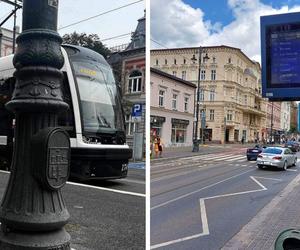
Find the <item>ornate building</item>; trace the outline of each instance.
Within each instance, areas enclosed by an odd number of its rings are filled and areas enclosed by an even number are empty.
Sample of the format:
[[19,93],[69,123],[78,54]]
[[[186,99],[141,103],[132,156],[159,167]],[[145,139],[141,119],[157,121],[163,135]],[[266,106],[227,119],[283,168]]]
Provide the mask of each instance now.
[[[3,57],[9,55],[13,53],[13,31],[4,28],[0,28],[0,57]],[[16,26],[16,36],[20,35],[19,34],[19,28],[20,27]]]
[[[266,137],[266,100],[261,97],[261,69],[259,63],[250,60],[240,49],[222,45],[223,46],[216,46],[202,47],[200,71],[200,88],[199,92],[200,108],[201,112],[198,121],[202,120],[201,116],[205,116],[204,128],[201,129],[200,121],[198,135],[204,130],[206,141],[225,142],[232,142],[241,141],[243,137],[245,141],[254,141]],[[199,66],[196,60],[191,60],[192,57],[198,59],[199,47],[191,47],[189,48],[163,49],[151,51],[151,59],[150,66],[188,81],[197,84]]]
[[[143,148],[143,154],[145,151],[144,147],[145,143],[145,68],[145,16],[138,20],[138,24],[135,31],[132,35],[131,42],[126,49],[120,52],[114,53],[109,57],[108,61],[112,65],[116,78],[120,82],[123,98],[123,107],[125,111],[125,115],[127,139],[127,143],[134,149]],[[142,141],[143,145],[134,145],[134,137],[142,134]],[[134,107],[140,107],[142,111],[135,114],[133,111]]]

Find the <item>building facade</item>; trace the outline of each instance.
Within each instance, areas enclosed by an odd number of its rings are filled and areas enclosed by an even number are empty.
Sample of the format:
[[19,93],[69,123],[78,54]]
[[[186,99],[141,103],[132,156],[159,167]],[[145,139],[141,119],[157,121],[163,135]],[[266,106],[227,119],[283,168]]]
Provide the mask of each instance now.
[[[0,57],[9,56],[7,55],[13,54],[13,31],[11,30],[6,29],[1,27],[0,30]],[[16,38],[19,34],[19,28],[20,27],[16,26]]]
[[282,102],[281,105],[281,126],[280,126],[284,134],[287,134],[290,129],[291,111],[291,102]]
[[194,98],[196,87],[196,85],[154,68],[150,68],[150,92],[152,97],[150,101],[150,106],[151,110],[150,117],[150,133],[152,142],[156,136],[160,136],[165,147],[188,146],[192,146],[194,114]]
[[[122,90],[123,102],[123,107],[125,112],[126,132],[127,143],[133,148],[143,148],[143,153],[145,153],[145,112],[146,108],[145,99],[145,71],[145,16],[139,19],[135,32],[133,32],[130,43],[125,50],[114,53],[108,58],[108,61],[112,67],[117,80],[120,84]],[[143,145],[134,143],[134,141],[137,135],[142,136]],[[141,108],[139,112],[132,112],[138,108],[137,107]]]
[[[205,123],[199,124],[199,135],[203,129],[206,141],[223,142],[235,142],[243,140],[246,142],[261,140],[266,136],[266,100],[261,97],[261,69],[259,64],[251,60],[239,49],[223,45],[219,46],[201,47],[200,82],[199,94],[200,106],[200,113],[199,122],[205,115]],[[197,84],[199,66],[197,60],[190,60],[199,57],[199,47],[192,47],[188,48],[162,49],[151,51],[151,59],[150,66],[188,81]]]

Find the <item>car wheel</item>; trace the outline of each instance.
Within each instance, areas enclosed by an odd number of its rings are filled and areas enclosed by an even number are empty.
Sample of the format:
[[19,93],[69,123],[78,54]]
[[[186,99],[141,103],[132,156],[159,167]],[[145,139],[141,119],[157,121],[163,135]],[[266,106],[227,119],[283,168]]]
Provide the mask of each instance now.
[[250,161],[250,159],[251,158],[247,157],[247,160]]
[[263,166],[261,165],[257,165],[258,169],[263,169]]
[[296,166],[297,162],[297,157],[296,157],[292,166]]
[[286,171],[287,169],[287,162],[285,161],[283,166],[283,170]]

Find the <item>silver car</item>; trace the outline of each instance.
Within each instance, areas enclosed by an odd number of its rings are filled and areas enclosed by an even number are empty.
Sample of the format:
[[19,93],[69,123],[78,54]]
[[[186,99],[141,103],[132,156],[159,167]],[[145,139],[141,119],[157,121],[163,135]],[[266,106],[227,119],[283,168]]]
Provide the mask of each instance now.
[[265,149],[264,148],[263,152],[258,155],[257,160],[257,165],[260,169],[264,167],[265,166],[269,166],[279,168],[285,170],[290,166],[295,166],[297,162],[297,158],[295,154],[289,148],[277,147],[269,147]]

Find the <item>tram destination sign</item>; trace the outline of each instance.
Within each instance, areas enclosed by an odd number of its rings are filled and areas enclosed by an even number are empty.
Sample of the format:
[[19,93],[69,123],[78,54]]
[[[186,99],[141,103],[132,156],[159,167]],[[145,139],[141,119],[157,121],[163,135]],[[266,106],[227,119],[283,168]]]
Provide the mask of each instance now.
[[300,12],[295,13],[266,16],[261,16],[261,39],[262,73],[262,95],[274,101],[278,100],[279,101],[300,100]]

